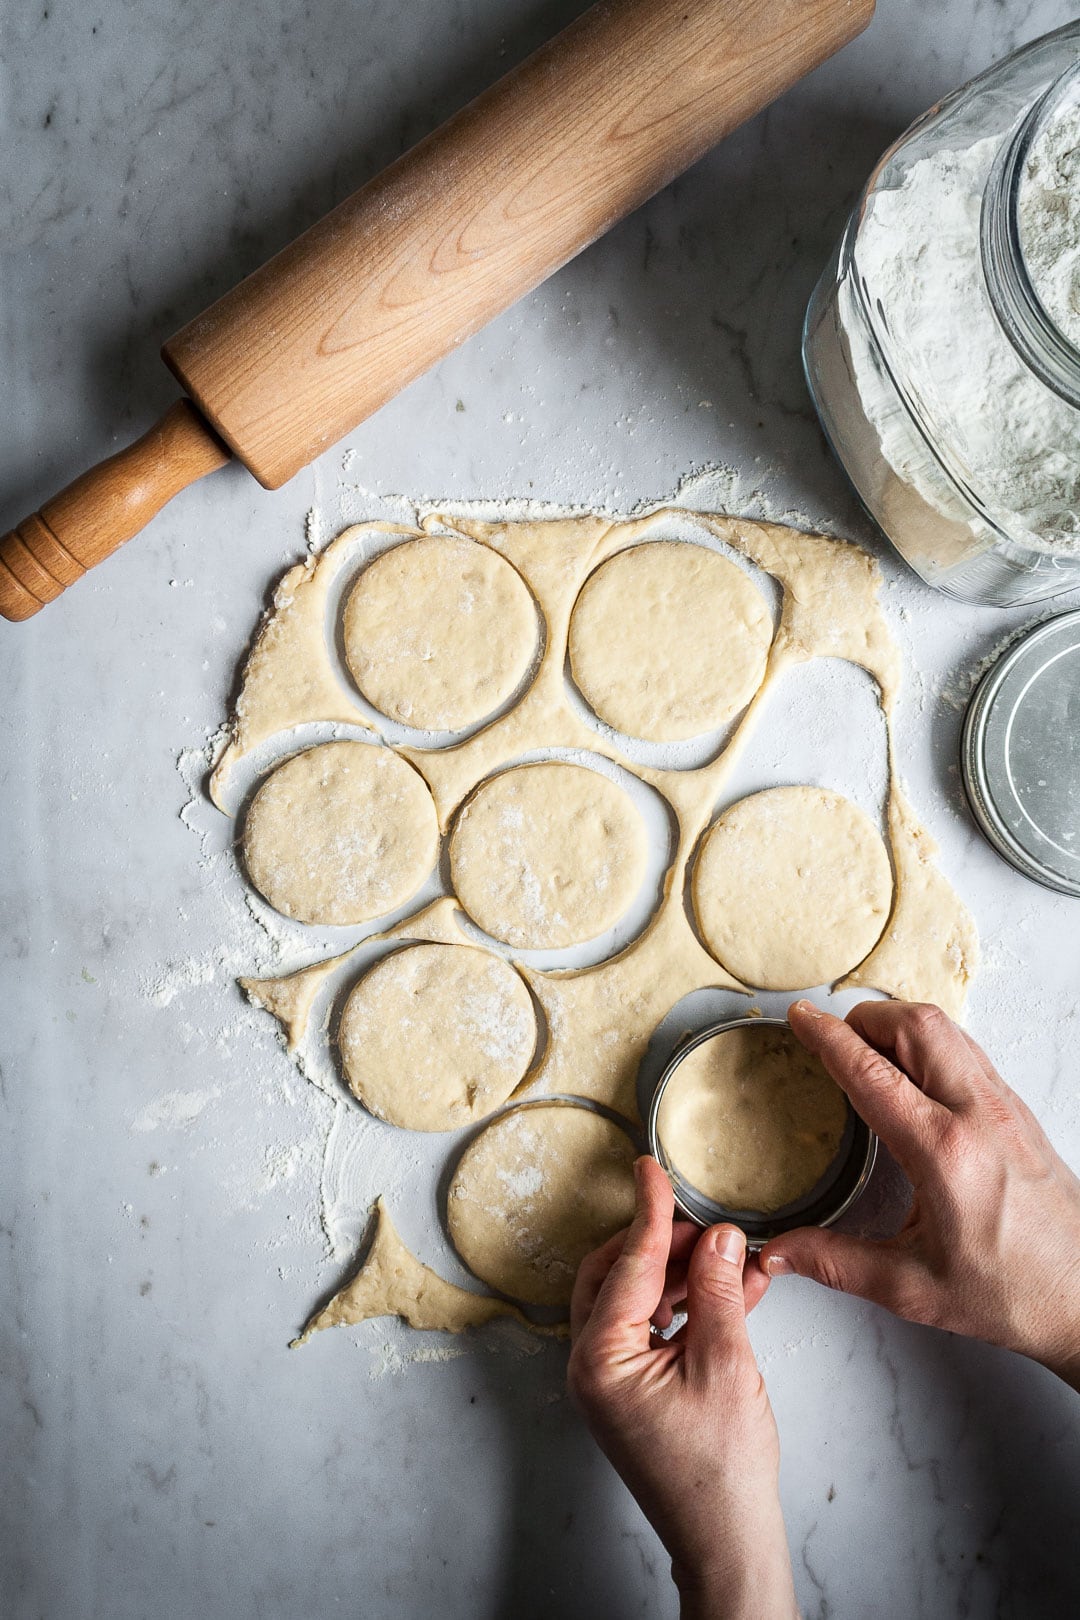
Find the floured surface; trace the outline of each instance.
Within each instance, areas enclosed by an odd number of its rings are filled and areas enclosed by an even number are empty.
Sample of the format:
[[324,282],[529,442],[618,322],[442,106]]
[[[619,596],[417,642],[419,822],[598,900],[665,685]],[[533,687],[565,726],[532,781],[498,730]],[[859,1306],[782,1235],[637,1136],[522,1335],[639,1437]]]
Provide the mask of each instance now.
[[[420,748],[369,711],[364,717],[429,784],[444,839],[466,824],[471,806],[508,780],[593,780],[614,806],[636,778],[668,806],[668,844],[651,916],[612,950],[587,965],[564,965],[548,942],[585,936],[571,921],[563,935],[535,925],[522,909],[520,876],[488,830],[473,851],[479,894],[498,898],[502,912],[489,911],[459,871],[462,906],[452,893],[418,898],[415,911],[385,930],[386,939],[481,946],[464,911],[509,942],[544,1018],[537,1058],[514,1095],[577,1095],[639,1119],[638,1074],[657,1025],[686,997],[705,988],[739,992],[744,986],[702,946],[688,912],[686,895],[694,853],[730,793],[729,778],[750,749],[782,675],[816,658],[842,659],[867,671],[878,686],[889,739],[900,680],[900,657],[878,602],[879,574],[870,557],[844,542],[771,524],[663,509],[627,522],[593,517],[498,523],[429,513],[415,529],[363,525],[342,535],[292,586],[285,607],[288,655],[275,660],[274,616],[260,630],[229,747],[214,775],[214,793],[221,803],[234,791],[230,782],[285,712],[293,725],[324,716],[301,713],[305,681],[293,682],[293,660],[301,649],[296,625],[308,625],[314,664],[334,667],[332,616],[349,587],[350,571],[369,548],[451,532],[498,554],[527,586],[543,617],[542,653],[517,703],[463,740],[440,736]],[[772,576],[781,586],[778,620],[763,675],[733,730],[680,756],[677,741],[640,758],[631,742],[588,717],[571,699],[565,672],[571,617],[582,586],[605,562],[689,528],[730,569],[743,569],[738,558]],[[891,776],[886,827],[897,879],[887,928],[880,934],[889,895],[880,850],[855,890],[866,903],[866,945],[882,938],[859,970],[859,982],[890,989],[904,983],[951,1008],[959,1007],[975,961],[974,929],[966,909],[928,855],[927,835],[902,800]],[[573,883],[598,868],[600,841],[564,835],[546,866],[573,899]],[[323,1022],[306,1035],[304,1068],[331,1096],[341,1097],[331,1052],[315,1057],[331,1028],[329,991],[321,988]],[[307,985],[295,987],[277,976],[262,994],[292,1034],[311,1018]],[[533,833],[568,800],[566,794],[540,794],[530,822]],[[623,837],[614,879],[636,878],[632,838]],[[863,945],[862,933],[839,956],[822,958],[827,968],[846,971]],[[329,982],[347,988],[363,970],[347,956]],[[332,1138],[345,1141],[351,1109],[338,1099]],[[827,803],[828,781],[800,786],[817,805]],[[745,572],[735,592],[744,607],[756,587]],[[575,1110],[560,1131],[599,1117]],[[598,825],[619,834],[618,824],[601,808]],[[557,1202],[548,1201],[546,1220],[557,1226]],[[692,555],[685,543],[662,549]],[[620,907],[595,913],[602,924]]]

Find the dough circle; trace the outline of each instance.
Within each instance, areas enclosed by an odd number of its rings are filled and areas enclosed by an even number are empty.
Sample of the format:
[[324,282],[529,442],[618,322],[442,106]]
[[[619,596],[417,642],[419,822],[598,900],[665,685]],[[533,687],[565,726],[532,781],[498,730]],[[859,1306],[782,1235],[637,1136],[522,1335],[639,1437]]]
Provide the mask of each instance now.
[[548,762],[512,767],[481,784],[461,810],[449,845],[453,888],[469,916],[491,936],[519,948],[559,948],[591,940],[619,919],[639,890],[646,871],[647,839],[642,818],[625,790],[595,770],[574,764]]
[[608,1118],[575,1104],[522,1105],[497,1118],[470,1144],[458,1164],[448,1192],[447,1211],[450,1236],[463,1261],[484,1283],[527,1303],[559,1307],[569,1302],[578,1266],[585,1255],[630,1222],[634,1213],[633,1163],[637,1152],[628,1135]]
[[809,786],[793,786],[767,790],[743,799],[724,812],[705,837],[693,873],[693,904],[702,936],[717,960],[746,985],[784,992],[834,982],[864,960],[883,932],[891,907],[893,884],[890,860],[883,841],[866,814],[836,792]]
[[358,982],[346,1001],[339,1029],[339,1044],[345,1076],[351,1091],[370,1112],[396,1126],[419,1131],[447,1131],[480,1120],[504,1102],[527,1071],[536,1044],[536,1022],[531,996],[516,969],[499,957],[469,946],[419,943],[383,957]]
[[400,543],[376,558],[361,574],[348,599],[342,619],[346,660],[361,692],[382,714],[414,728],[455,731],[487,717],[511,696],[529,668],[537,643],[537,614],[530,592],[516,570],[493,550],[470,539],[430,536]]
[[723,725],[746,705],[762,683],[772,636],[772,619],[762,594],[744,570],[718,553],[698,544],[663,541],[639,544],[610,558],[590,576],[577,599],[570,625],[569,654],[574,680],[598,718],[631,737],[660,742],[691,738]]
[[848,1101],[818,1059],[804,1049],[789,1030],[765,1025],[731,1029],[703,1042],[684,1057],[668,1081],[657,1116],[657,1135],[667,1159],[692,1187],[729,1211],[771,1213],[811,1192],[835,1159],[848,1117]]
[[351,741],[322,744],[297,754],[277,767],[259,789],[247,813],[242,842],[243,861],[253,886],[283,915],[306,923],[342,925],[364,922],[394,909],[416,891],[435,864],[438,846],[438,822],[430,792],[418,772],[387,747]]

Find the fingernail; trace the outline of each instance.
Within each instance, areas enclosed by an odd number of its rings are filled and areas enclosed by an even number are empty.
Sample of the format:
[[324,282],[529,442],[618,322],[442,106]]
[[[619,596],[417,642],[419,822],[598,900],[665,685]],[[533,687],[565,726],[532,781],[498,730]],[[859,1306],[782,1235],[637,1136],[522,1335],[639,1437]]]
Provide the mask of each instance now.
[[793,1274],[794,1268],[791,1262],[781,1254],[774,1254],[765,1258],[764,1269],[769,1277]]
[[823,1016],[822,1012],[808,999],[802,998],[795,1003],[792,1010],[802,1015],[813,1018],[817,1020],[821,1020]]
[[637,1157],[633,1163],[633,1172],[636,1189],[640,1191],[643,1181],[643,1165],[644,1161],[643,1157]]
[[733,1264],[741,1264],[744,1256],[746,1244],[744,1234],[735,1227],[714,1228],[712,1238],[714,1250],[718,1258]]

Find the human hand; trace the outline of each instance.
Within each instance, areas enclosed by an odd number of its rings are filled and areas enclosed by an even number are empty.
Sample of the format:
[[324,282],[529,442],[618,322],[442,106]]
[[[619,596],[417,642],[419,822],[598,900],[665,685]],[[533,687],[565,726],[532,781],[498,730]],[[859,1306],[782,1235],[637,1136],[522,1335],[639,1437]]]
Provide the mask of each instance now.
[[771,1277],[791,1271],[882,1305],[903,1317],[1002,1345],[1038,1360],[1080,1390],[1080,1181],[1055,1152],[1031,1111],[1003,1081],[980,1048],[937,1007],[896,1002],[863,1002],[843,1022],[800,1000],[789,1010],[790,1025],[801,1043],[818,1056],[870,1127],[882,1138],[914,1187],[914,1200],[900,1234],[879,1243],[813,1227],[774,1238],[762,1251],[761,1264]]
[[[636,1161],[637,1212],[633,1225],[582,1261],[572,1298],[569,1387],[597,1440],[627,1484],[672,1556],[672,1573],[683,1597],[683,1615],[701,1620],[781,1619],[797,1614],[778,1490],[779,1446],[772,1410],[746,1334],[745,1316],[769,1286],[755,1260],[747,1261],[744,1235],[731,1225],[700,1232],[688,1222],[673,1223],[673,1196],[668,1178],[653,1158]],[[686,1298],[688,1324],[667,1343],[650,1332],[650,1324],[670,1325],[673,1305]]]

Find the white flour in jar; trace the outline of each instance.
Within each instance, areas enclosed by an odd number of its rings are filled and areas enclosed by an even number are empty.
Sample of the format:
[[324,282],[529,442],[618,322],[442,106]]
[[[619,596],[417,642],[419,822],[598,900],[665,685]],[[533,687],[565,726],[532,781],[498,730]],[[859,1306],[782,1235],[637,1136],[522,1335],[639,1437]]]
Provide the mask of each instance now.
[[[855,246],[855,265],[871,306],[886,325],[888,357],[928,422],[934,442],[955,480],[971,489],[980,505],[1002,529],[1042,551],[1080,553],[1080,414],[1027,369],[1000,326],[986,291],[980,245],[980,216],[985,186],[1002,138],[996,135],[959,150],[942,150],[913,163],[898,187],[872,195]],[[1031,157],[1038,179],[1021,190],[1020,223],[1033,282],[1050,307],[1051,289],[1065,289],[1066,300],[1080,289],[1080,195],[1072,183],[1080,133],[1080,109],[1075,103],[1048,130]],[[941,515],[977,532],[980,527],[896,400],[856,324],[845,322],[856,386],[884,456],[895,473]],[[1055,222],[1052,242],[1043,236],[1051,214]]]
[[1019,201],[1018,222],[1023,255],[1031,280],[1047,313],[1074,347],[1080,348],[1080,85],[1073,85],[1033,144],[1024,171]]

